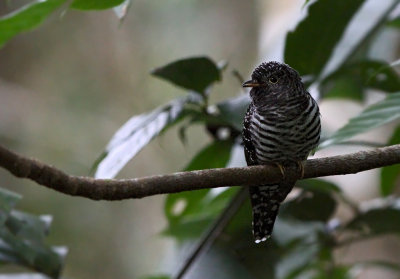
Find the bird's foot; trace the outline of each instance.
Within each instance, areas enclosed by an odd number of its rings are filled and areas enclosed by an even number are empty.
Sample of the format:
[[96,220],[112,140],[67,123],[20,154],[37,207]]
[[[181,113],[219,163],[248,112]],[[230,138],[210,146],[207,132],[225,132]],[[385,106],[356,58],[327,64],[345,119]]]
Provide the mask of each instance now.
[[304,176],[304,162],[302,161],[298,161],[296,162],[300,171],[300,178],[301,180]]
[[274,163],[279,169],[282,175],[282,179],[286,178],[285,177],[285,167],[282,165],[278,163]]

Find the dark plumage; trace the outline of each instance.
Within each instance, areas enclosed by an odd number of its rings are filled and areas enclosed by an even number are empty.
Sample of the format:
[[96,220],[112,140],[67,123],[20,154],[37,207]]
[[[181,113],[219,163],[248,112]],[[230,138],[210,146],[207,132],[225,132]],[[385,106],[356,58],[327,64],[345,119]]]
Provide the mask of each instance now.
[[[244,82],[243,87],[252,87],[250,92],[251,102],[244,119],[243,138],[246,160],[248,165],[277,164],[284,167],[304,161],[312,150],[318,145],[320,134],[320,118],[318,105],[305,88],[298,73],[288,65],[276,62],[270,62],[259,65],[253,72],[250,81]],[[280,205],[294,186],[295,182],[285,179],[278,184],[255,186],[249,188],[251,202],[253,209],[253,235],[257,243],[265,240],[270,237]]]

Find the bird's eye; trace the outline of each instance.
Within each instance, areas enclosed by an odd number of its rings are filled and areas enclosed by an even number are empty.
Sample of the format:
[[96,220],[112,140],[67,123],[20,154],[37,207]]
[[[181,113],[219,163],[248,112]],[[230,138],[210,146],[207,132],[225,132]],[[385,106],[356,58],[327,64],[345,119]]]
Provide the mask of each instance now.
[[269,80],[269,82],[274,84],[278,82],[278,79],[275,77],[270,77]]

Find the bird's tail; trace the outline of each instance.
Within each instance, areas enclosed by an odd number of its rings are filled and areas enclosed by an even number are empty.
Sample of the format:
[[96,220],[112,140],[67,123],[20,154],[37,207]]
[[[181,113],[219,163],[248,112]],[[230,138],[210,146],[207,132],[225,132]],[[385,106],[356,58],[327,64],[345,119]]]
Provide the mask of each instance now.
[[266,240],[271,236],[276,218],[279,210],[280,205],[284,200],[293,187],[295,182],[280,182],[279,184],[275,184],[249,187],[250,197],[251,202],[252,206],[253,220],[253,234],[256,244]]

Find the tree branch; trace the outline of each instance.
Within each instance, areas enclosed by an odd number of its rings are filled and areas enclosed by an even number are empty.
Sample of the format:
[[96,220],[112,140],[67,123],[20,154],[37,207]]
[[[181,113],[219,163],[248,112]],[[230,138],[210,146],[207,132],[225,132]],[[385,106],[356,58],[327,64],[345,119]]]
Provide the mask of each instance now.
[[[194,190],[227,186],[248,186],[279,182],[282,178],[280,171],[276,166],[257,166],[234,168],[211,169],[150,176],[141,178],[127,179],[95,179],[88,177],[71,176],[56,168],[33,159],[27,158],[17,154],[0,145],[0,166],[20,178],[28,178],[39,184],[65,194],[84,197],[96,200],[118,200],[134,198],[141,198],[158,194],[163,194]],[[304,164],[304,179],[327,176],[350,174],[400,163],[400,144],[367,151],[363,151],[352,154],[307,160]],[[286,169],[285,176],[299,179],[299,172],[295,167]]]

